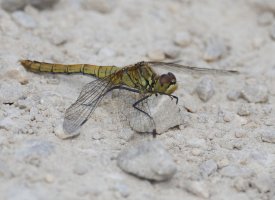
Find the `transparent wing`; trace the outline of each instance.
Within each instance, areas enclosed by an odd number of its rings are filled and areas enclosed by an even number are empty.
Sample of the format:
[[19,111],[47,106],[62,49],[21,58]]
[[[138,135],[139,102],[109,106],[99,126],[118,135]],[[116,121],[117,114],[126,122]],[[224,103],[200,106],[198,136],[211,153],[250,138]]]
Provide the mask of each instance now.
[[78,130],[89,118],[99,103],[105,95],[108,90],[113,86],[110,80],[110,77],[106,77],[105,79],[98,79],[91,82],[85,85],[81,91],[81,92],[78,98],[75,103],[74,103],[66,110],[63,124],[63,128],[66,132],[71,133],[72,133]]
[[160,62],[148,61],[150,62],[146,62],[153,67],[160,67],[164,69],[170,69],[173,71],[191,72],[206,73],[226,75],[234,75],[239,74],[239,72],[234,70],[215,69],[205,68],[195,67],[183,65],[176,63],[172,63]]

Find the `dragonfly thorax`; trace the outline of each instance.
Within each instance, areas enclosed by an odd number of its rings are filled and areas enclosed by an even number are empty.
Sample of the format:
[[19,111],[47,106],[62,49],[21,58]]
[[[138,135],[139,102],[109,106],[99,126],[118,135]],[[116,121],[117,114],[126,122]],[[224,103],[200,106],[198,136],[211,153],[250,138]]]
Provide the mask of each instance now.
[[160,76],[156,77],[156,83],[154,89],[155,92],[158,93],[166,94],[170,95],[171,94],[177,89],[177,85],[176,78],[174,74],[170,72],[166,73],[168,74],[163,74]]

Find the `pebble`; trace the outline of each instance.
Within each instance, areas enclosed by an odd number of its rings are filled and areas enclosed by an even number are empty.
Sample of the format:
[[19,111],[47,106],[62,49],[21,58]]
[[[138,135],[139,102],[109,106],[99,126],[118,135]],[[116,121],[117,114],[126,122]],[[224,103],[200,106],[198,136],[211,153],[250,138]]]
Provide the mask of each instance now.
[[191,153],[193,153],[191,154],[195,156],[199,156],[203,153],[202,152],[200,149],[196,148],[193,148],[195,149],[192,149]]
[[128,185],[127,185],[119,182],[115,184],[114,189],[115,190],[119,192],[119,193],[122,197],[126,198],[130,195],[130,191]]
[[261,138],[263,142],[274,143],[275,143],[275,131],[273,130],[267,129],[263,129],[261,132]]
[[209,190],[207,186],[208,185],[201,181],[188,181],[185,185],[184,187],[186,191],[187,191],[198,197],[203,198],[209,198],[210,196]]
[[165,58],[165,53],[163,51],[159,50],[153,50],[147,53],[149,54],[147,55],[150,60],[155,61],[163,61]]
[[251,181],[251,183],[250,183],[252,187],[257,189],[259,193],[265,193],[269,192],[274,188],[275,184],[274,180],[269,176],[271,175],[263,175],[265,176],[260,176]]
[[116,6],[117,2],[116,0],[82,0],[81,3],[82,7],[88,10],[93,10],[104,14],[112,12]]
[[209,176],[215,172],[216,172],[217,168],[217,164],[214,160],[210,159],[212,160],[208,160],[204,162],[200,165],[200,173],[201,173],[203,177],[205,177]]
[[55,177],[54,176],[50,174],[46,174],[44,178],[45,182],[48,183],[53,183],[55,179]]
[[233,113],[229,112],[224,112],[223,120],[226,122],[230,122],[234,120],[235,116]]
[[[156,128],[157,133],[161,134],[168,130],[170,128],[181,125],[183,122],[182,116],[179,108],[177,104],[175,99],[172,100],[170,97],[164,95],[160,95],[156,97],[152,95],[152,98],[148,99],[148,104],[150,108],[150,112],[152,117],[153,117],[154,121],[150,120],[149,121],[147,116],[141,115],[140,111],[136,111],[134,112],[129,116],[128,116],[131,128],[138,132],[152,132],[152,127]],[[168,116],[174,116],[172,117],[166,117]],[[138,121],[139,123],[136,122]]]
[[258,17],[258,24],[263,26],[270,25],[274,19],[273,13],[271,12],[266,11],[266,12],[261,13]]
[[58,138],[62,139],[66,139],[75,137],[79,135],[80,134],[80,130],[72,133],[69,133],[64,130],[62,124],[58,124],[54,129],[54,133]]
[[180,53],[181,52],[177,49],[171,47],[167,47],[166,49],[165,47],[164,53],[166,58],[173,59],[177,59],[175,58],[179,57]]
[[248,84],[244,86],[244,87],[241,91],[241,97],[247,101],[247,102],[252,103],[264,103],[268,101],[268,91],[266,87],[260,84]]
[[249,116],[251,113],[252,109],[250,105],[245,103],[244,103],[240,105],[237,112],[239,116]]
[[247,134],[247,132],[246,131],[242,129],[237,129],[239,130],[235,130],[235,137],[238,138],[245,138]]
[[7,11],[12,12],[18,10],[22,10],[25,6],[30,5],[31,5],[37,8],[42,9],[50,8],[51,7],[59,1],[60,0],[2,0],[2,4],[1,4],[3,9]]
[[195,138],[191,138],[186,141],[186,146],[189,147],[196,148],[200,148],[205,149],[207,146],[206,141],[203,139]]
[[18,24],[25,28],[35,28],[37,25],[36,21],[29,15],[22,11],[16,11],[12,13],[12,17],[15,21]]
[[248,190],[249,186],[249,181],[248,181],[241,177],[237,177],[234,181],[233,185],[235,189],[239,192],[246,192]]
[[190,44],[192,40],[191,35],[187,32],[180,32],[176,33],[174,40],[174,43],[179,46],[181,47],[185,47],[189,45]]
[[232,165],[229,165],[225,167],[220,170],[221,175],[223,175],[223,176],[232,178],[237,177],[248,177],[252,175],[254,173],[251,170]]
[[0,95],[1,93],[0,103],[12,104],[16,102],[16,101],[22,97],[23,97],[25,91],[22,85],[19,83],[15,81],[5,81],[7,82],[2,82],[0,86]]
[[219,39],[218,39],[213,38],[208,40],[206,46],[205,51],[203,55],[203,59],[208,62],[211,62],[216,61],[222,58],[226,53],[226,47],[224,43]]
[[270,29],[270,36],[274,41],[275,39],[275,23],[273,23]]
[[241,92],[236,90],[231,90],[227,95],[228,100],[235,101],[239,99],[241,95]]
[[224,158],[220,160],[217,162],[217,166],[220,170],[221,169],[229,165],[229,160],[226,158]]
[[207,77],[204,77],[199,83],[197,86],[196,91],[199,97],[202,101],[206,102],[213,96],[215,92],[214,88],[214,84],[212,80]]
[[117,163],[120,168],[124,171],[128,173],[132,174],[138,177],[150,180],[159,181],[164,181],[172,178],[175,174],[177,170],[176,165],[169,153],[166,150],[158,141],[147,141],[131,146],[123,151],[118,155]]

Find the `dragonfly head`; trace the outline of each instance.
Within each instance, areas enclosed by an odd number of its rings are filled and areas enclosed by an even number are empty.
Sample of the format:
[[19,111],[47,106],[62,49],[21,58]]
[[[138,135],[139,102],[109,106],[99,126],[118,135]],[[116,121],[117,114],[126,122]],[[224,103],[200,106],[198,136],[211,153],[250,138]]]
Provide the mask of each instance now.
[[163,74],[160,76],[159,76],[155,86],[155,91],[161,93],[167,94],[169,95],[173,93],[177,88],[177,83],[176,78],[174,74],[170,72],[166,73],[168,74]]

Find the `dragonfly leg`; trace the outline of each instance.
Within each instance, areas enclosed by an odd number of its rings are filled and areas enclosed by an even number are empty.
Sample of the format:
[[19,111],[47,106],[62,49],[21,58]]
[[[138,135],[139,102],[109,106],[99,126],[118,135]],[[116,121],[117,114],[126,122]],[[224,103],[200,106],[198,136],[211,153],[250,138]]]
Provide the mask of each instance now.
[[176,99],[176,104],[178,104],[178,97],[173,95],[168,95],[173,99],[171,100]]
[[149,97],[151,96],[149,95],[146,96],[140,99],[133,104],[133,107],[146,115],[151,119],[152,119],[152,118],[148,113],[137,107],[137,105]]

